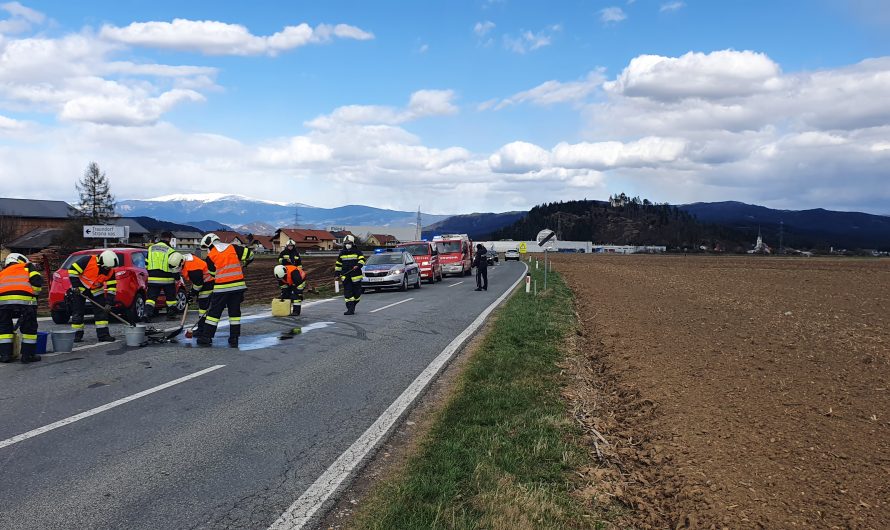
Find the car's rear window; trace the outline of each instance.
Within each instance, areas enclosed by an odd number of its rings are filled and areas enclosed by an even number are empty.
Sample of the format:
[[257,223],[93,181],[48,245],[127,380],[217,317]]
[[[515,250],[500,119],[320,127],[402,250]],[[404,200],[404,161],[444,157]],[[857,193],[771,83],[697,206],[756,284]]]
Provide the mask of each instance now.
[[436,244],[439,253],[457,253],[461,252],[461,241],[447,241],[445,242],[439,242]]
[[430,254],[430,246],[427,244],[416,244],[412,245],[405,245],[400,248],[406,248],[408,252],[415,256],[425,256]]

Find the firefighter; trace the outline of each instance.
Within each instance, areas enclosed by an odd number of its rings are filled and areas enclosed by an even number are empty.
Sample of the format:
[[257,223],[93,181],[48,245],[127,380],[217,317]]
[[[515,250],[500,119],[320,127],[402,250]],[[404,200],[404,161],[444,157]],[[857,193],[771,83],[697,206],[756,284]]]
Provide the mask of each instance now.
[[173,236],[171,232],[163,232],[158,240],[148,247],[148,253],[146,267],[148,272],[146,304],[145,311],[145,321],[150,323],[155,311],[158,296],[162,290],[165,297],[167,319],[172,320],[176,318],[177,308],[176,285],[176,278],[177,274],[170,270],[169,262],[171,254],[175,251],[170,243]]
[[0,362],[7,363],[12,362],[14,332],[13,319],[17,318],[22,334],[21,363],[39,362],[42,358],[36,354],[36,348],[38,324],[37,319],[37,297],[42,290],[43,280],[40,274],[24,255],[16,253],[10,253],[5,260],[3,268],[0,272]]
[[278,259],[278,265],[291,265],[297,267],[302,267],[302,260],[294,240],[290,239],[286,243],[284,248],[280,253]]
[[197,299],[199,316],[198,333],[200,335],[203,328],[203,323],[210,304],[211,295],[214,284],[213,278],[210,274],[207,263],[199,257],[192,254],[185,254],[183,257],[183,263],[181,269],[181,273],[183,280],[188,281],[191,285],[189,299]]
[[338,274],[343,285],[343,292],[347,310],[343,315],[351,315],[355,314],[355,308],[360,299],[362,291],[361,281],[363,276],[362,269],[365,263],[365,258],[361,251],[356,247],[354,235],[346,235],[344,238],[344,247],[339,254],[335,266],[335,272]]
[[120,261],[117,255],[111,250],[106,250],[97,255],[84,255],[73,262],[68,269],[71,286],[69,299],[72,313],[71,326],[75,332],[75,342],[82,342],[84,334],[84,323],[85,301],[81,295],[88,297],[95,303],[95,324],[98,341],[103,342],[112,342],[116,339],[110,335],[108,325],[108,315],[104,308],[108,306],[114,306],[117,282],[115,278],[114,269],[120,265]]
[[476,248],[476,253],[474,257],[473,264],[476,268],[476,282],[477,286],[475,291],[487,291],[488,283],[487,271],[488,263],[487,251],[483,245],[479,243]]
[[253,259],[253,252],[248,248],[238,245],[222,243],[216,234],[210,233],[201,238],[201,248],[209,250],[207,260],[208,271],[215,280],[209,306],[202,331],[197,340],[198,346],[211,346],[223,310],[227,310],[230,327],[228,343],[230,347],[237,347],[241,330],[241,306],[246,288],[243,270]]
[[290,265],[276,265],[273,270],[274,276],[278,279],[281,292],[280,299],[290,299],[292,302],[292,309],[291,314],[294,316],[300,316],[301,312],[301,308],[304,296],[306,274],[301,267]]

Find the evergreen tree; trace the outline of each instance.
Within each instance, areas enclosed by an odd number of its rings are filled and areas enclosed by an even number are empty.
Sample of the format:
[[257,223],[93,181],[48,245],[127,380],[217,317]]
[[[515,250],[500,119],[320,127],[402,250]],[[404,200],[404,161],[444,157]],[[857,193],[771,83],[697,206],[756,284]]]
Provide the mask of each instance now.
[[110,185],[106,174],[100,170],[99,165],[95,162],[90,162],[81,179],[76,185],[80,200],[78,206],[83,224],[103,224],[115,216],[115,200],[110,191]]

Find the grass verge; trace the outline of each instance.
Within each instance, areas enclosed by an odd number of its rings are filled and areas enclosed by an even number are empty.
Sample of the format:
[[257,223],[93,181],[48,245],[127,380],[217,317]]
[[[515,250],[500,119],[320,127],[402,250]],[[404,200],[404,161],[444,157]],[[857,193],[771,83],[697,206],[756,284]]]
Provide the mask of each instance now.
[[[580,444],[580,436],[560,397],[560,371],[557,364],[562,357],[565,338],[576,326],[571,292],[558,275],[550,273],[547,292],[535,297],[520,291],[508,299],[474,357],[470,361],[451,398],[403,472],[377,487],[352,521],[355,528],[395,529],[436,528],[585,528],[598,526],[571,493],[574,486],[568,473],[586,458],[587,452]],[[531,271],[541,289],[544,271]]]

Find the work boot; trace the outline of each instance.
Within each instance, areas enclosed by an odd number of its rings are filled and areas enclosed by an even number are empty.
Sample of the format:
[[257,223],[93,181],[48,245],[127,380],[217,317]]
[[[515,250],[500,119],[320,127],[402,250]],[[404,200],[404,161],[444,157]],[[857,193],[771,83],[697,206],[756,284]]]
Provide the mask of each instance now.
[[178,313],[175,308],[173,308],[167,310],[166,317],[167,320],[176,320],[178,316]]
[[347,311],[343,313],[345,314],[343,315],[354,315],[355,313],[354,308],[355,310],[355,303],[353,302],[348,302],[346,303]]
[[294,305],[292,308],[292,316],[300,316],[301,312],[301,305]]
[[144,311],[144,315],[142,321],[145,323],[151,323],[154,315],[154,307],[149,305],[146,305]]
[[197,338],[196,342],[199,347],[211,347],[212,345],[212,339],[202,335]]
[[27,355],[23,355],[21,358],[21,363],[25,364],[34,362],[38,362],[42,360],[41,356],[34,354],[31,354]]
[[229,337],[228,341],[228,345],[232,348],[237,348],[239,343],[239,338],[237,337]]
[[99,342],[115,342],[116,338],[112,336],[110,334],[108,335],[99,336],[98,339]]
[[477,291],[482,291],[483,289],[479,287],[478,287],[474,290]]
[[116,339],[110,335],[108,328],[99,328],[97,331],[97,338],[99,342],[114,342]]
[[76,331],[74,337],[74,341],[75,343],[79,343],[83,342],[84,333],[82,329]]

